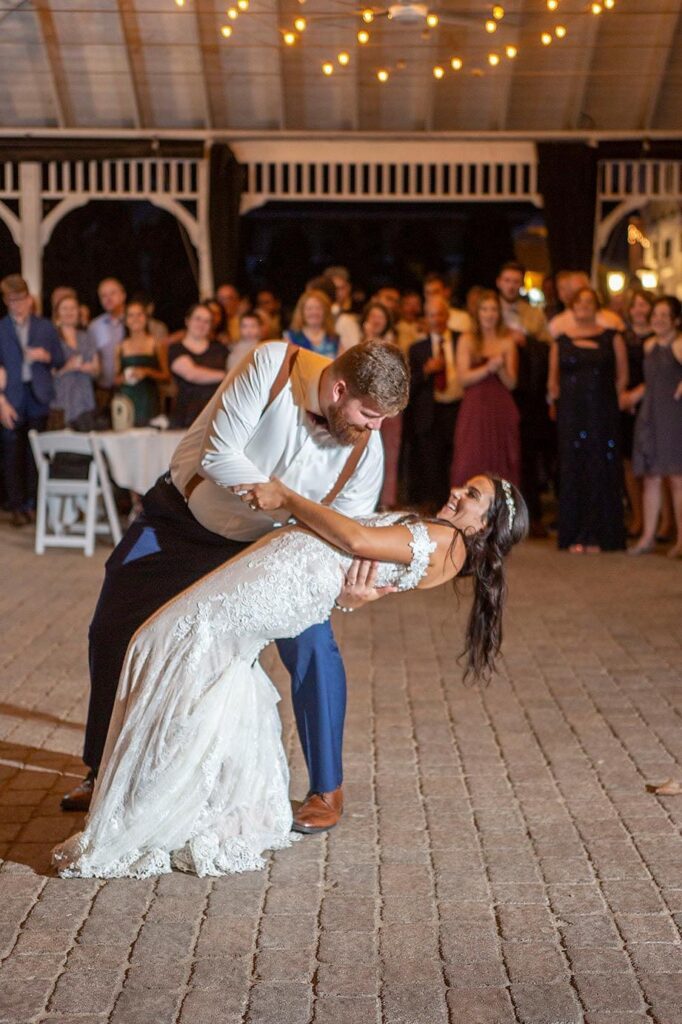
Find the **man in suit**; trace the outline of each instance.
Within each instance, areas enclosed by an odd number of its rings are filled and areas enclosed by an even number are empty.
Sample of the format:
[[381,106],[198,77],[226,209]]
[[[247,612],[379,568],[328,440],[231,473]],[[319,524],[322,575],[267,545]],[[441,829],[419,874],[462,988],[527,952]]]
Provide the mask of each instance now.
[[450,309],[447,301],[442,295],[427,300],[425,311],[428,335],[417,340],[408,351],[411,377],[410,398],[405,416],[406,422],[405,434],[408,448],[409,501],[431,511],[443,506],[449,492],[449,473],[453,452],[454,433],[462,392],[456,369],[456,346],[459,333],[448,327]]
[[0,321],[0,366],[4,372],[0,394],[0,422],[2,429],[5,485],[12,525],[19,527],[35,520],[37,474],[28,439],[29,429],[45,430],[50,402],[53,396],[52,370],[61,368],[65,360],[58,334],[51,322],[32,313],[32,300],[25,280],[18,274],[6,276],[0,283],[3,299],[10,313]]

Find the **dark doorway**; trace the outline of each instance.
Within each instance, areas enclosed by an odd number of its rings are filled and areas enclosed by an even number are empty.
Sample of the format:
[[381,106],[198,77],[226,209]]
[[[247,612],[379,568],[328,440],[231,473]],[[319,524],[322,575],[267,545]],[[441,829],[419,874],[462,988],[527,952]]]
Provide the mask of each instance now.
[[67,215],[56,226],[44,255],[44,309],[49,316],[49,295],[55,286],[66,283],[76,288],[82,301],[89,305],[94,315],[100,311],[97,300],[97,284],[106,275],[121,279],[129,295],[139,291],[146,293],[155,300],[157,317],[174,329],[182,323],[185,311],[197,299],[196,256],[183,228],[172,215],[147,201],[126,201],[93,201]]

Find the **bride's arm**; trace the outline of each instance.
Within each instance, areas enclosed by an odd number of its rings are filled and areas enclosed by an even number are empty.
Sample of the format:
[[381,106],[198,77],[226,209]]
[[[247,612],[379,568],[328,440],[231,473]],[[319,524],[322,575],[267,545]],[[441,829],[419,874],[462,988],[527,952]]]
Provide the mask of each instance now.
[[398,524],[384,527],[367,527],[332,509],[312,501],[289,489],[280,481],[274,478],[268,484],[246,484],[233,488],[246,502],[256,504],[258,508],[267,511],[283,508],[318,535],[340,549],[356,557],[372,560],[409,564],[413,557],[409,545],[413,537],[406,526]]

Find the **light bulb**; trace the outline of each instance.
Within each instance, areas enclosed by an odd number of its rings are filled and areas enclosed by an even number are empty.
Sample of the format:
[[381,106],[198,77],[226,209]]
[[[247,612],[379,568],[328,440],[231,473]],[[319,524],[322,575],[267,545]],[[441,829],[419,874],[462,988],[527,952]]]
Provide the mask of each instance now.
[[303,17],[297,17],[294,21],[294,26],[297,31],[302,33],[306,30],[307,26],[307,20]]
[[557,11],[559,4],[559,0],[547,0],[547,8],[551,11]]
[[326,62],[322,64],[322,72],[327,76],[332,75],[334,70],[333,64],[330,62]]
[[557,25],[554,30],[557,38],[562,39],[566,37],[567,31],[566,27],[563,25]]
[[362,17],[363,21],[367,24],[371,24],[374,19],[374,14],[373,10],[369,9],[365,9],[362,13]]
[[443,66],[437,65],[433,67],[433,76],[438,80],[443,79],[445,72]]
[[488,63],[494,67],[498,65],[500,61],[500,56],[496,53],[488,53]]
[[488,33],[492,33],[496,32],[497,28],[497,22],[492,19],[488,19],[485,23],[485,28]]
[[228,25],[229,24],[224,24],[221,28],[221,33],[224,38],[230,38],[233,32],[232,26]]
[[541,41],[543,45],[547,46],[551,44],[552,40],[552,35],[548,32],[543,32],[541,35]]
[[439,21],[438,15],[434,13],[429,13],[426,18],[426,23],[430,28],[434,28],[438,25]]
[[345,51],[341,51],[337,56],[338,63],[343,66],[347,66],[349,64],[350,58],[349,54]]
[[286,45],[291,46],[295,44],[296,40],[296,36],[294,32],[288,31],[283,34],[283,39]]
[[381,69],[377,71],[377,79],[382,83],[387,82],[389,77],[389,73],[386,69]]
[[602,6],[600,2],[596,2],[591,4],[591,10],[594,15],[598,15],[602,13]]
[[459,70],[463,67],[463,62],[461,58],[457,57],[453,57],[451,60],[451,65],[454,70]]
[[497,20],[501,20],[505,14],[505,9],[500,5],[495,5],[492,10],[493,17]]
[[239,13],[237,9],[232,7],[227,10],[227,15],[230,20],[237,20]]
[[185,3],[185,0],[175,0],[176,5],[179,7],[183,7]]
[[516,46],[512,45],[507,45],[505,51],[508,58],[513,59],[517,56],[518,50]]
[[615,0],[604,0],[604,5],[607,9],[612,10],[615,6]]
[[367,44],[369,42],[370,36],[368,32],[364,29],[357,32],[357,39],[360,44],[363,45]]
[[249,0],[237,0],[237,6],[240,11],[244,12],[248,10],[249,6]]

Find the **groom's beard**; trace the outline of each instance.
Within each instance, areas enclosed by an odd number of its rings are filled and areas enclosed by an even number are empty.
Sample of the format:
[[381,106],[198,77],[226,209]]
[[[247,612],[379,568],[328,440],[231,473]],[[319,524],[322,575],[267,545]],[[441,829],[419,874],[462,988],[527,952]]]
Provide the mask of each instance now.
[[327,418],[329,433],[341,446],[354,446],[366,433],[368,428],[363,428],[350,424],[346,419],[342,411],[335,407],[330,407],[327,411]]

